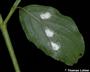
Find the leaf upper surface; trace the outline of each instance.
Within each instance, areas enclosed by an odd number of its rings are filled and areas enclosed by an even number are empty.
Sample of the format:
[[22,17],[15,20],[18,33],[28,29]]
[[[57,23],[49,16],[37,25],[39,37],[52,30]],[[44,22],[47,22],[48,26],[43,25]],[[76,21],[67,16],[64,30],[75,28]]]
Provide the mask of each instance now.
[[84,49],[85,47],[83,38],[78,29],[75,23],[70,17],[62,15],[59,11],[52,7],[47,6],[35,5],[31,5],[24,7],[21,9],[20,8],[19,15],[21,24],[24,31],[28,40],[34,43],[37,47],[38,48],[44,52],[44,53],[53,58],[59,61],[61,61],[68,65],[72,65],[76,63],[77,63],[78,59],[82,57],[84,53]]

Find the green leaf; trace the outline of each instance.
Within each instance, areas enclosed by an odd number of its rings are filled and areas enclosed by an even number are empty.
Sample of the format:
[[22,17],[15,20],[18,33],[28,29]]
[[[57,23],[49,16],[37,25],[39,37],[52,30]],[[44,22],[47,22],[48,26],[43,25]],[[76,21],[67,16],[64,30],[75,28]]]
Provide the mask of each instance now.
[[47,55],[55,59],[56,60],[63,62],[68,65],[72,65],[76,63],[77,63],[78,59],[82,57],[83,56],[85,47],[83,38],[78,29],[75,23],[70,17],[62,15],[61,13],[54,8],[48,6],[34,5],[31,5],[24,7],[20,9],[19,14],[21,24],[24,31],[28,40],[34,43],[37,47],[38,48],[41,50]]

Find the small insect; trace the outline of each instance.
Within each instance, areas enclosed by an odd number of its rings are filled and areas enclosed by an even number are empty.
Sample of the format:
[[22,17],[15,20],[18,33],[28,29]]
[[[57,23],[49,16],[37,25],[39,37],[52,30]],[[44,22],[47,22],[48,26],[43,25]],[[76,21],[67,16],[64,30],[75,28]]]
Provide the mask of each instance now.
[[61,46],[54,42],[51,42],[52,49],[56,51],[60,49],[61,47]]
[[47,29],[46,27],[45,32],[48,38],[49,37],[53,37],[54,33],[53,31],[48,28]]
[[45,12],[47,13],[41,13],[40,15],[41,19],[47,19],[51,18],[51,16],[50,12]]

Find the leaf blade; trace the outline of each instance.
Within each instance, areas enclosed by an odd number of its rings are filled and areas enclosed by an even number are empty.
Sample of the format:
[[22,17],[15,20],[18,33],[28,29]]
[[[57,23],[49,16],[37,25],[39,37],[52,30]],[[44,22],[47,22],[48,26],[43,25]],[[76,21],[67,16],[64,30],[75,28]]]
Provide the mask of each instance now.
[[[63,62],[68,65],[72,65],[77,62],[80,57],[81,57],[80,54],[84,55],[84,41],[81,34],[80,33],[76,25],[72,19],[59,13],[55,8],[50,7],[46,6],[34,5],[30,5],[28,6],[27,6],[23,8],[25,10],[20,10],[19,15],[21,24],[26,35],[29,41],[32,41],[38,48],[44,52],[49,56],[50,56],[55,59]],[[60,48],[59,49],[59,50],[56,49]]]

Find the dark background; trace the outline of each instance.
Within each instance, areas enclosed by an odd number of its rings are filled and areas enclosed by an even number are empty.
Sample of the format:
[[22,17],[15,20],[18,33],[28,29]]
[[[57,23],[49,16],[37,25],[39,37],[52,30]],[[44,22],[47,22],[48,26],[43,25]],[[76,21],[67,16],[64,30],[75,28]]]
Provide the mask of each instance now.
[[[22,7],[30,4],[34,4],[45,5],[51,6],[59,10],[62,14],[72,17],[76,23],[79,29],[79,30],[83,36],[85,41],[85,52],[84,56],[80,59],[79,59],[78,63],[72,66],[68,66],[61,62],[59,62],[47,56],[41,51],[38,49],[37,48],[34,44],[28,41],[24,33],[20,24],[19,19],[18,8],[15,12],[8,23],[8,29],[11,39],[16,55],[21,69],[21,72],[51,72],[51,71],[58,72],[64,72],[66,68],[67,69],[89,69],[90,67],[90,60],[89,58],[90,50],[89,46],[90,47],[89,43],[90,39],[89,36],[90,38],[89,31],[89,26],[90,22],[88,21],[89,19],[88,20],[89,14],[88,16],[89,12],[88,14],[89,8],[88,3],[86,0],[85,2],[81,0],[82,1],[78,0],[77,1],[71,0],[73,1],[65,0],[22,0],[20,4],[18,5]],[[0,72],[14,72],[14,70],[9,54],[4,41],[1,31],[0,32]],[[0,12],[2,15],[2,16],[4,20],[7,15],[9,11],[15,0],[0,0]]]

